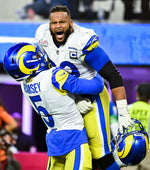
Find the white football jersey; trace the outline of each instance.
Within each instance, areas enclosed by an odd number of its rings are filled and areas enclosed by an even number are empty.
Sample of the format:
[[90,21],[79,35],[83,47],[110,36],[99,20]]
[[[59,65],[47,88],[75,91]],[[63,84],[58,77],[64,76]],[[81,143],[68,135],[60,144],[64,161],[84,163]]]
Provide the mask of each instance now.
[[97,36],[95,32],[91,29],[86,29],[88,28],[81,27],[75,24],[73,25],[74,31],[68,38],[65,44],[59,47],[56,46],[53,41],[51,34],[49,30],[49,24],[47,23],[48,24],[43,24],[37,29],[35,39],[36,37],[36,41],[39,45],[39,46],[45,50],[49,57],[56,65],[57,66],[63,68],[68,72],[82,78],[90,79],[96,76],[96,71],[90,66],[84,62],[84,54],[83,50],[86,46],[88,48],[93,42],[91,37]]
[[74,97],[72,94],[66,92],[62,93],[59,90],[55,89],[51,82],[52,70],[54,69],[50,69],[50,70],[43,71],[33,78],[27,81],[28,80],[23,80],[21,83],[21,87],[24,94],[30,103],[36,111],[42,118],[49,130],[53,129],[62,130],[73,129],[82,130],[83,128],[83,119],[75,104]]

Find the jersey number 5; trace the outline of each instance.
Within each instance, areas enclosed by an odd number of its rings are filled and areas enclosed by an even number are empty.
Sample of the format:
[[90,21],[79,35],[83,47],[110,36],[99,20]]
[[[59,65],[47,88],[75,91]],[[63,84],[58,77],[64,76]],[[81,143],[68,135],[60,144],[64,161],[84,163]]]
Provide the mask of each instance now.
[[54,121],[52,117],[43,106],[38,106],[37,107],[36,102],[38,102],[42,101],[40,96],[38,95],[36,96],[30,96],[30,99],[38,112],[39,115],[41,115],[41,111],[48,119],[48,121],[44,118],[42,116],[42,118],[47,125],[51,127],[55,126],[54,125]]

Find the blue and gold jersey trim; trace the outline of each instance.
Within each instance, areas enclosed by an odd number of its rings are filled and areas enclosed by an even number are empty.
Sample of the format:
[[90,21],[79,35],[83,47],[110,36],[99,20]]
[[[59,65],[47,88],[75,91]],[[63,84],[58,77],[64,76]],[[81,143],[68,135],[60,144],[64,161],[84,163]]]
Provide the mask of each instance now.
[[99,44],[99,39],[97,35],[93,35],[87,43],[83,49],[82,53],[83,51],[83,55],[88,54],[86,53],[96,48]]
[[69,75],[70,74],[66,72],[66,71],[59,68],[55,68],[52,72],[53,73],[52,78],[52,84],[55,89],[60,93],[64,95],[66,95],[66,90],[63,90],[62,87],[67,79]]

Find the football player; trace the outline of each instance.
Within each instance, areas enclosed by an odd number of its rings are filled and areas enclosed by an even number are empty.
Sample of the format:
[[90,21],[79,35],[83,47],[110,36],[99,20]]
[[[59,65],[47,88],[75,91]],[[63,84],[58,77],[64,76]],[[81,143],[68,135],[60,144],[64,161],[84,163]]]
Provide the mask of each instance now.
[[[128,113],[127,107],[127,103],[126,94],[122,78],[118,70],[113,64],[108,56],[104,51],[99,45],[99,39],[95,32],[91,29],[84,28],[79,26],[73,22],[70,15],[70,11],[64,6],[56,6],[51,9],[49,17],[50,21],[49,23],[43,24],[37,29],[35,37],[38,44],[45,50],[49,57],[53,62],[53,64],[59,67],[65,69],[69,73],[78,77],[82,78],[91,79],[97,75],[98,73],[105,79],[110,83],[110,86],[115,99],[118,111],[118,116],[120,132],[123,132],[123,127],[128,128],[134,124],[130,117]],[[92,113],[88,113],[84,118],[85,126],[89,140],[90,148],[92,152],[92,157],[101,168],[102,169],[110,169],[114,170],[120,169],[116,163],[111,152],[110,141],[109,109],[109,96],[106,88],[104,88],[101,94],[94,95],[89,97],[92,102],[94,101]]]
[[[51,68],[51,64],[48,60],[46,54],[41,51],[38,47],[31,44],[25,43],[19,43],[10,48],[7,52],[4,58],[4,68],[7,73],[16,80],[20,81],[22,90],[27,99],[31,104],[36,111],[41,117],[47,127],[46,141],[48,150],[49,162],[47,168],[49,170],[57,169],[58,170],[66,169],[67,170],[88,170],[92,169],[92,159],[91,154],[88,143],[88,140],[82,116],[77,108],[74,95],[71,93],[74,93],[78,95],[83,94],[90,94],[94,95],[103,91],[104,85],[103,80],[98,73],[97,76],[90,80],[75,77],[77,76],[70,75],[65,71],[59,68]],[[66,90],[70,91],[70,93],[68,92]]]

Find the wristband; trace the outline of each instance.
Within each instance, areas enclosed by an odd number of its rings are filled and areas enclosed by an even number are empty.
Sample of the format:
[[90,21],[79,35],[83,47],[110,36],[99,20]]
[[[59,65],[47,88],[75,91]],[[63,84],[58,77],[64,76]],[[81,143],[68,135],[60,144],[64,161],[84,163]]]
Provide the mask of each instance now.
[[126,109],[127,107],[127,99],[121,99],[123,100],[118,100],[116,101],[116,105],[118,109]]
[[127,100],[128,99],[124,99],[120,100],[117,100],[116,103],[117,108],[119,116],[121,114],[128,114]]

